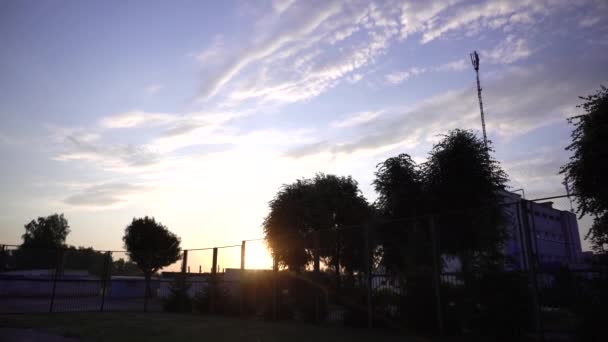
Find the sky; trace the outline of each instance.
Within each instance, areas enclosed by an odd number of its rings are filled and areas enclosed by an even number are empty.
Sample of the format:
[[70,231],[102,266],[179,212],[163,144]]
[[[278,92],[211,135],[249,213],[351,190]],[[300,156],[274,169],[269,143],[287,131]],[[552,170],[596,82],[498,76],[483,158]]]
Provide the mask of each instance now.
[[[589,95],[608,83],[608,3],[602,0],[416,1],[277,1],[2,1],[0,10],[0,243],[20,244],[24,224],[37,217],[64,212],[72,230],[66,243],[103,249],[123,249],[122,234],[133,217],[153,216],[181,237],[184,249],[231,245],[262,236],[261,225],[270,201],[281,185],[320,172],[354,176],[370,203],[377,197],[371,185],[376,165],[387,158],[405,152],[423,163],[432,145],[451,129],[461,128],[481,131],[475,76],[468,54],[476,49],[481,57],[480,74],[488,135],[513,189],[524,188],[528,199],[565,194],[558,168],[567,162],[571,128],[565,118],[581,113],[579,96]],[[579,220],[581,236],[585,235],[591,220]],[[567,199],[554,203],[560,209],[570,208]],[[267,262],[258,251],[260,263]]]

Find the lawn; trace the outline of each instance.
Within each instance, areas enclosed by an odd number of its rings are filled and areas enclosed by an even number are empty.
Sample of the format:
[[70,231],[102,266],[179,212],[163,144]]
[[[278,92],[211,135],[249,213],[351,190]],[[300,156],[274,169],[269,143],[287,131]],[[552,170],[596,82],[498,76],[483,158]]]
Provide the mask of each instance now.
[[43,313],[37,314],[0,315],[0,328],[23,328],[81,339],[87,341],[194,341],[254,341],[258,342],[285,341],[293,342],[306,341],[320,342],[327,341],[372,341],[376,342],[393,341],[408,341],[425,342],[430,340],[424,338],[373,330],[326,326],[317,326],[309,324],[290,322],[272,322],[221,317],[156,313]]

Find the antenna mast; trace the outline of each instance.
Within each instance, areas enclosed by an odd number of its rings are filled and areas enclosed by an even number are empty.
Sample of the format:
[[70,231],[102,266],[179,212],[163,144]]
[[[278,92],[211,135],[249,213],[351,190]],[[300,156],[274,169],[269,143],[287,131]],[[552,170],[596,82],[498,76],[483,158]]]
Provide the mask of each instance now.
[[488,149],[487,143],[487,139],[484,115],[482,97],[481,92],[482,90],[480,85],[479,74],[479,54],[475,51],[470,54],[471,61],[473,66],[476,73],[477,87],[479,103],[481,115],[481,119],[483,135],[484,143],[486,150]]

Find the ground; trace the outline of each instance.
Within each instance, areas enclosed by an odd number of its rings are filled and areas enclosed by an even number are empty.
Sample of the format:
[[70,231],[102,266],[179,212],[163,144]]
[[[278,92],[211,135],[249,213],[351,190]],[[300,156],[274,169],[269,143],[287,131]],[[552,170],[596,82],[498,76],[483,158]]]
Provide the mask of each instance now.
[[[326,326],[317,326],[310,324],[290,322],[272,322],[221,317],[159,313],[52,313],[0,315],[0,341],[23,341],[25,334],[29,336],[28,341],[46,341],[46,338],[38,339],[30,334],[52,334],[57,337],[54,341],[71,341],[77,340],[94,341],[171,341],[171,342],[200,340],[213,341],[252,341],[259,342],[286,341],[290,342],[309,341],[317,342],[330,341],[365,341],[384,342],[395,341],[430,342],[427,338],[413,336],[405,337],[403,333],[390,333],[383,331]],[[61,336],[68,338],[63,340]]]

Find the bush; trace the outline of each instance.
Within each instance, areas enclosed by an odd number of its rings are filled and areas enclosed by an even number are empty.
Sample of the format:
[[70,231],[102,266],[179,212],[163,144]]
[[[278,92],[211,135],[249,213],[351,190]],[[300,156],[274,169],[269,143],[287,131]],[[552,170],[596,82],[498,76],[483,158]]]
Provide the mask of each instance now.
[[[214,313],[225,314],[238,314],[240,311],[238,298],[231,295],[229,290],[225,287],[219,284],[215,284],[214,309],[213,307]],[[196,294],[192,300],[194,308],[200,313],[210,313],[211,306],[212,285],[205,287]]]
[[188,283],[185,277],[177,277],[171,284],[169,289],[170,293],[168,297],[163,301],[163,310],[169,312],[192,312],[192,303],[190,298],[188,295],[188,289],[190,288],[191,284]]
[[516,340],[521,337],[524,330],[529,328],[530,310],[526,276],[517,273],[495,272],[490,272],[477,277],[467,279],[467,285],[449,286],[443,288],[444,314],[447,331],[451,334],[469,334],[507,340]]
[[588,281],[589,288],[584,294],[583,298],[579,301],[575,307],[577,314],[581,317],[581,321],[577,331],[578,336],[580,341],[596,342],[605,340],[605,336],[606,324],[608,320],[606,312],[606,305],[608,302],[608,279],[605,274],[598,278]]

